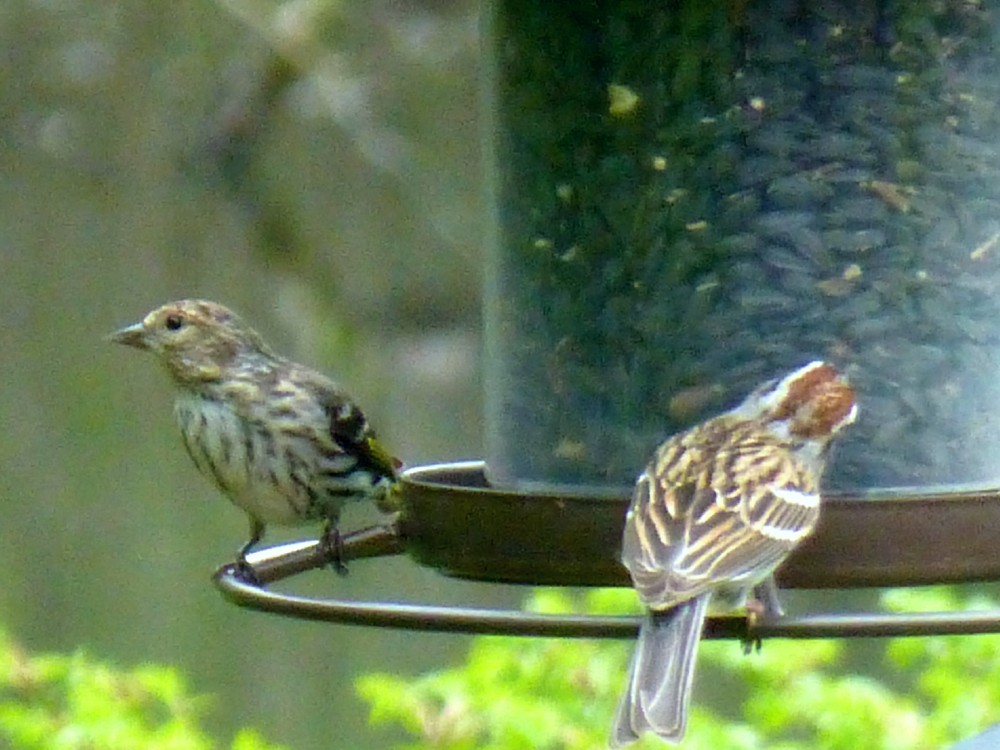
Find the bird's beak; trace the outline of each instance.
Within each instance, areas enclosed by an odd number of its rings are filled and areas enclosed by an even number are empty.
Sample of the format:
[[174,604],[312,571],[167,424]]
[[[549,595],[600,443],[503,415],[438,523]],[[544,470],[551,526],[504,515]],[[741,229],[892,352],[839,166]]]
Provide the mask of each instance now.
[[108,337],[110,341],[140,349],[148,349],[148,343],[146,337],[146,331],[142,323],[137,323],[132,325],[125,327],[113,333]]

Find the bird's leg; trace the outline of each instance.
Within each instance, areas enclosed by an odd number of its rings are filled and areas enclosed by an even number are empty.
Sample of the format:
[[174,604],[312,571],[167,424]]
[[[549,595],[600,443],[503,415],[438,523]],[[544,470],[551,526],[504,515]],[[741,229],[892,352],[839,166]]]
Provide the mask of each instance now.
[[246,556],[252,549],[262,539],[265,529],[265,525],[256,518],[251,516],[250,519],[250,538],[238,551],[236,564],[237,572],[242,579],[254,585],[259,585],[259,580],[251,564],[247,561]]
[[321,549],[324,555],[330,562],[331,567],[340,575],[346,575],[348,571],[347,567],[343,559],[343,540],[335,521],[329,520],[325,523],[323,534],[320,540]]
[[784,611],[781,605],[779,597],[779,590],[772,574],[763,581],[753,588],[753,597],[762,607],[762,616],[769,618],[776,618],[784,615]]
[[784,612],[779,599],[777,586],[772,574],[752,589],[752,597],[746,604],[748,636],[743,643],[744,653],[748,654],[755,650],[759,652],[762,646],[762,639],[758,636],[751,636],[750,634],[758,623],[764,620],[782,616]]

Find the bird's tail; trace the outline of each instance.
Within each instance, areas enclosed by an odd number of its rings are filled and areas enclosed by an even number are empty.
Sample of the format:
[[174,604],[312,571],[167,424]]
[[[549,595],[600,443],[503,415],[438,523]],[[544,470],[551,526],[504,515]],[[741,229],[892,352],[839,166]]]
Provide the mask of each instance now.
[[684,737],[697,648],[710,597],[703,595],[687,601],[664,613],[649,615],[642,625],[630,666],[626,689],[619,703],[609,743],[612,748],[618,748],[638,739],[643,732],[650,731],[669,742],[676,743]]

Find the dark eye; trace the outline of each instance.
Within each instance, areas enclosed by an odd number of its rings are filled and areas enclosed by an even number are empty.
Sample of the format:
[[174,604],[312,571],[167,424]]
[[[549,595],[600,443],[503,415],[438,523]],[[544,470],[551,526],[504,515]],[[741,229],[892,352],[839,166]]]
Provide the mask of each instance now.
[[168,316],[165,321],[165,327],[171,331],[178,331],[184,324],[184,319],[179,315],[174,314]]

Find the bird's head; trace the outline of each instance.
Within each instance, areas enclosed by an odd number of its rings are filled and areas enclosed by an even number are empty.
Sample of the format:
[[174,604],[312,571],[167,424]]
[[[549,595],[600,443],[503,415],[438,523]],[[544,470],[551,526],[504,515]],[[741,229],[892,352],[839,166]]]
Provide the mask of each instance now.
[[181,300],[166,304],[152,311],[140,322],[121,329],[110,335],[111,341],[151,352],[157,356],[174,379],[181,385],[191,385],[220,379],[226,367],[242,354],[253,353],[271,355],[257,333],[243,323],[237,315],[224,306],[204,300]]
[[820,361],[814,361],[781,378],[767,382],[754,391],[731,413],[740,418],[763,422],[767,428],[798,443],[815,445],[822,449],[838,432],[856,419],[858,408],[854,391],[845,378],[830,364]]

